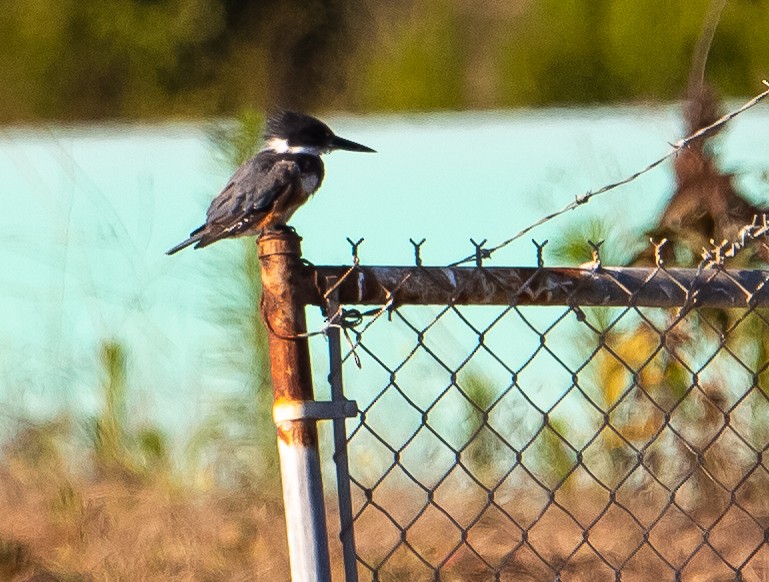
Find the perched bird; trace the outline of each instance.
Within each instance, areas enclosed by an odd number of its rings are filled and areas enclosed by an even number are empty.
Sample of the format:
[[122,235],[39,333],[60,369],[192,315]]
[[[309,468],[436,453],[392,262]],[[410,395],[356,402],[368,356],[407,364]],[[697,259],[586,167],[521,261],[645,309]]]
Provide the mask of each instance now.
[[286,228],[286,223],[293,214],[321,185],[324,175],[324,166],[320,155],[335,150],[345,150],[357,152],[374,152],[373,149],[337,136],[321,121],[309,115],[288,111],[281,111],[267,120],[263,146],[256,155],[237,169],[223,190],[212,202],[207,212],[206,223],[190,233],[190,237],[165,253],[171,255],[192,244],[197,248],[205,247],[221,239],[249,235],[259,235],[266,231]]

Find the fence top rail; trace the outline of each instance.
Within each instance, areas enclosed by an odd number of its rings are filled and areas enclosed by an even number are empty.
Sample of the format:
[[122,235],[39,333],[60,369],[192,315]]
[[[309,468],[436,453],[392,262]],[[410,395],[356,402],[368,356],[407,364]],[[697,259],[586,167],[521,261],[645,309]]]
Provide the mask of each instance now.
[[562,268],[528,267],[472,267],[320,266],[306,265],[304,275],[301,279],[306,305],[324,305],[326,296],[331,292],[338,293],[337,300],[343,305],[383,305],[391,301],[393,305],[476,305],[627,306],[673,308],[740,308],[769,306],[769,270],[727,270],[717,266],[709,269],[638,267]]

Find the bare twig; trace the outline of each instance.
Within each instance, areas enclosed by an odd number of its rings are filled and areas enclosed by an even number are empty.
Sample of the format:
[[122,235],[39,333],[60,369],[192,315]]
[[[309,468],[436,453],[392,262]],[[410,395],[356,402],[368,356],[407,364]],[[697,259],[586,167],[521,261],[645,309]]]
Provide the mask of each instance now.
[[[543,217],[526,227],[507,240],[492,248],[484,249],[486,257],[525,235],[537,227],[555,218],[584,204],[599,195],[629,183],[658,166],[694,141],[704,136],[725,124],[738,115],[751,108],[769,95],[769,88],[767,90],[756,96],[736,110],[724,115],[713,123],[672,144],[672,149],[666,154],[635,173],[619,181],[606,185],[595,191],[589,191],[582,195],[576,196],[573,201],[561,209]],[[475,259],[475,253],[451,264],[448,266],[456,266]],[[769,87],[769,81],[763,80],[763,84]]]

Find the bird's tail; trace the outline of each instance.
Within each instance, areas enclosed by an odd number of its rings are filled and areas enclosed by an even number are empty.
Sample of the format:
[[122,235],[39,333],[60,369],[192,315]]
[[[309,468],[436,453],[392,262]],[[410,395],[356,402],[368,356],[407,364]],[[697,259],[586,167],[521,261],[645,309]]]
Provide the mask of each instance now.
[[166,255],[172,255],[181,250],[197,242],[202,238],[203,234],[197,234],[190,237],[184,241],[165,252]]

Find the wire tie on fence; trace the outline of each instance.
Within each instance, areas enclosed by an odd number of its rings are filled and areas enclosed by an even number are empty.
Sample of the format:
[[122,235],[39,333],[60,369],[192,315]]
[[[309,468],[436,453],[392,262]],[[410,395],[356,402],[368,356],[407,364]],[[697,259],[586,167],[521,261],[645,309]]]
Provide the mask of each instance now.
[[347,236],[346,238],[347,242],[351,245],[351,253],[354,261],[358,261],[358,250],[360,246],[364,241],[364,238],[362,237],[355,242]]
[[363,314],[354,309],[348,311],[356,312],[360,319],[354,324],[345,323],[345,319],[347,310],[339,309],[343,313],[339,316],[340,324],[330,320],[325,329],[324,332],[331,328],[336,328],[340,329],[349,347],[350,352],[358,369],[362,369],[362,365],[361,360],[357,353],[355,344],[350,337],[349,330],[352,329],[352,325],[357,325],[362,319]]
[[395,295],[398,291],[411,277],[411,273],[407,273],[403,278],[395,287],[392,291],[383,286],[385,285],[380,285],[385,292],[386,301],[380,308],[376,308],[363,313],[362,315],[365,316],[373,315],[375,320],[378,317],[387,310],[388,316],[388,320],[392,321],[392,312],[394,308]]
[[316,267],[317,266],[308,259],[304,257],[300,257],[300,261],[303,266],[308,267],[315,269]]
[[273,406],[273,420],[276,425],[286,422],[305,420],[327,420],[356,417],[359,413],[357,402],[353,400],[321,401],[284,401]]
[[590,240],[586,241],[590,246],[592,250],[592,265],[594,271],[600,271],[602,267],[600,255],[600,247],[604,244],[605,240],[602,240],[597,243],[595,243]]
[[[392,321],[392,314],[394,302],[394,291],[392,292],[386,289],[386,294],[387,298],[385,303],[380,310],[382,312],[386,311],[388,316],[388,321]],[[398,289],[409,276],[410,278],[410,274],[406,276],[396,288],[395,291],[399,290]]]
[[284,335],[277,332],[273,327],[271,323],[267,312],[266,307],[265,295],[263,293],[260,297],[260,312],[266,328],[269,333],[281,339],[289,340],[292,339],[297,339],[301,336],[296,336]]
[[384,308],[387,309],[390,318],[391,320],[392,315],[392,311],[394,307],[395,295],[400,289],[411,277],[411,273],[407,273],[403,278],[396,286],[392,291],[387,290],[387,300]]
[[[333,285],[322,294],[324,301],[328,303],[329,298],[350,275],[356,270],[359,265],[359,259],[356,255],[353,260],[353,265],[349,267],[345,273],[340,277],[337,280]],[[316,271],[316,289],[320,289],[320,286],[317,280],[318,273]]]
[[489,250],[481,248],[487,243],[487,239],[483,239],[479,244],[474,239],[470,239],[471,244],[475,247],[475,260],[477,268],[481,268],[483,259],[491,257],[491,252]]
[[350,352],[353,358],[357,368],[362,369],[361,360],[356,351],[356,346],[349,335],[349,330],[361,323],[365,314],[356,309],[346,309],[339,306],[334,314],[330,316],[324,330],[324,334],[331,328],[337,328],[341,330],[344,337],[349,346]]
[[272,325],[265,308],[265,297],[263,294],[260,298],[260,312],[264,323],[268,333],[283,340],[292,340],[303,339],[321,335],[326,335],[329,325],[327,325],[321,330],[309,332],[304,332],[296,334],[284,334],[275,330]]
[[696,308],[696,304],[700,293],[699,289],[693,287],[696,283],[698,276],[695,276],[692,284],[693,286],[685,291],[685,295],[683,305],[682,305],[676,309],[676,319],[679,321],[683,319],[692,309]]
[[654,247],[654,257],[656,266],[661,269],[664,268],[664,259],[662,255],[662,250],[664,246],[668,243],[668,239],[664,238],[657,243],[650,237],[650,242]]
[[427,239],[423,238],[418,243],[414,239],[410,238],[409,239],[414,248],[415,264],[418,268],[422,266],[421,252],[421,248]]
[[339,317],[340,325],[344,328],[353,328],[361,323],[363,319],[363,314],[359,310],[352,308],[348,309],[342,308],[341,313]]
[[349,330],[362,323],[364,317],[374,316],[376,319],[384,310],[391,310],[394,300],[394,296],[388,292],[388,299],[384,306],[379,308],[375,308],[362,312],[354,308],[345,309],[340,306],[335,314],[330,317],[326,326],[322,333],[326,333],[329,328],[340,328],[349,346],[350,352],[353,358],[357,368],[362,369],[362,365],[361,360],[356,350],[356,344],[350,337]]
[[327,325],[322,329],[316,331],[293,334],[283,334],[276,331],[272,326],[266,315],[263,318],[265,325],[269,333],[280,339],[291,341],[301,339],[305,339],[321,335],[326,335],[328,327]]
[[545,240],[540,244],[534,239],[530,239],[536,248],[537,260],[537,264],[538,268],[544,268],[543,251],[544,247],[548,244],[549,240]]

